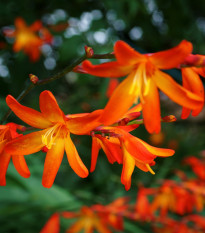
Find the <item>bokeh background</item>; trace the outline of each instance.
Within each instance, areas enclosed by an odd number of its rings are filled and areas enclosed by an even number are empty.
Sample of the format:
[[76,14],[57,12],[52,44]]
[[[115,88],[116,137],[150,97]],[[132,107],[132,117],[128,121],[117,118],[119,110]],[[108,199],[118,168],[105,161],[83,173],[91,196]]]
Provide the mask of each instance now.
[[[181,40],[186,39],[193,43],[195,53],[205,54],[205,4],[203,0],[194,1],[190,0],[123,0],[119,1],[109,0],[102,1],[94,0],[37,0],[33,1],[17,0],[10,0],[6,1],[0,0],[0,40],[2,46],[0,50],[0,117],[2,117],[8,109],[5,102],[6,95],[11,94],[16,98],[29,83],[28,75],[31,73],[36,75],[41,79],[47,78],[56,73],[84,54],[84,45],[91,46],[97,54],[112,52],[115,41],[123,40],[140,52],[154,52],[172,47],[178,44]],[[205,148],[205,130],[204,111],[196,118],[191,117],[184,121],[180,120],[181,107],[169,100],[166,96],[161,94],[161,107],[163,116],[170,114],[176,115],[178,119],[176,123],[162,123],[162,134],[151,136],[145,131],[144,126],[140,126],[134,134],[145,141],[156,146],[176,149],[176,153],[172,158],[157,159],[157,164],[154,168],[156,175],[147,174],[136,168],[133,176],[131,189],[126,192],[120,181],[121,165],[109,164],[104,153],[100,152],[96,170],[85,179],[79,178],[71,169],[65,157],[58,173],[53,187],[49,189],[42,188],[41,181],[45,154],[41,152],[25,157],[32,175],[29,179],[21,178],[10,162],[7,174],[7,185],[0,188],[0,233],[30,233],[39,232],[49,217],[56,211],[69,210],[77,210],[83,205],[92,205],[97,203],[106,204],[121,196],[129,196],[134,203],[137,195],[138,187],[140,183],[147,187],[155,187],[159,180],[167,178],[172,179],[175,169],[182,169],[181,162],[188,155],[200,155]],[[52,91],[56,97],[62,110],[67,114],[72,113],[88,112],[104,107],[107,101],[106,91],[110,80],[71,72],[64,77],[47,85],[37,87],[21,102],[26,105],[38,109],[38,99],[40,92],[46,89]],[[3,32],[5,28],[13,28],[16,17],[22,17],[28,25],[40,19],[54,37],[52,44],[46,44],[41,47],[42,54],[39,60],[34,63],[29,60],[27,55],[22,52],[15,53],[12,49],[13,39],[5,37]],[[91,144],[90,137],[82,136],[72,137],[82,159],[88,168],[90,166]],[[143,233],[152,231],[149,225],[143,225],[126,220],[124,232]],[[181,82],[180,72],[176,70],[168,71],[176,81]],[[63,30],[52,30],[51,25],[68,24]],[[70,221],[64,221],[60,224],[62,233],[69,227]],[[23,124],[13,113],[7,120]],[[106,60],[97,61],[96,63]]]

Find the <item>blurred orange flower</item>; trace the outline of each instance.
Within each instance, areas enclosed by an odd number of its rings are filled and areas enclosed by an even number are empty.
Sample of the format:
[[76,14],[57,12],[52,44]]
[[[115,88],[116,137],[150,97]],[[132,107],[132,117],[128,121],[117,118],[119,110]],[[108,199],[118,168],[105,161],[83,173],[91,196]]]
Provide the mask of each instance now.
[[22,129],[22,126],[18,125],[14,123],[9,123],[5,125],[0,125],[0,184],[1,186],[5,186],[6,184],[6,174],[9,163],[12,158],[12,160],[14,165],[19,174],[25,178],[27,178],[30,176],[30,172],[25,161],[24,156],[15,155],[15,157],[12,153],[8,153],[5,151],[5,147],[8,142],[15,138],[17,138],[21,135],[16,132],[17,129]]
[[15,38],[15,41],[13,46],[13,50],[16,52],[23,50],[24,53],[27,54],[32,62],[39,60],[41,52],[40,47],[45,43],[51,43],[52,41],[52,36],[49,31],[45,28],[43,26],[41,22],[42,21],[35,21],[32,25],[28,26],[27,26],[25,22],[22,18],[19,17],[15,19],[15,30],[10,29],[6,29],[5,28],[4,33],[7,37],[11,37]]

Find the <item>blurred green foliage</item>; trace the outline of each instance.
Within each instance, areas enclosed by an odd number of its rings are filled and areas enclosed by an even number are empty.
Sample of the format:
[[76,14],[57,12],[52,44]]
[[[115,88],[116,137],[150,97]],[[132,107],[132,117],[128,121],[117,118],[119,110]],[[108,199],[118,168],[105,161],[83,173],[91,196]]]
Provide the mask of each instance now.
[[[16,98],[29,83],[28,74],[33,73],[41,79],[46,78],[62,69],[84,53],[84,45],[91,46],[96,54],[112,52],[114,41],[122,39],[141,52],[153,52],[170,48],[185,38],[194,44],[194,53],[205,53],[205,5],[203,0],[194,1],[188,0],[123,0],[119,1],[109,0],[69,0],[36,0],[32,1],[20,0],[9,0],[0,2],[0,26],[1,30],[0,41],[5,42],[7,47],[0,49],[0,118],[4,115],[7,109],[5,98],[7,94],[11,94]],[[32,175],[28,180],[19,176],[11,163],[8,170],[6,187],[0,187],[0,233],[30,233],[39,232],[51,214],[57,211],[78,209],[83,205],[91,205],[97,203],[107,204],[116,198],[122,196],[130,196],[135,202],[138,182],[143,183],[146,187],[154,186],[159,179],[171,178],[175,169],[180,169],[180,162],[186,156],[191,154],[196,155],[205,148],[205,130],[204,119],[191,119],[183,122],[180,120],[176,123],[168,124],[164,123],[162,129],[165,135],[165,140],[160,146],[168,147],[173,140],[177,145],[176,153],[172,158],[158,159],[155,167],[156,175],[146,174],[136,168],[132,179],[132,187],[127,193],[120,181],[121,165],[109,164],[103,152],[100,153],[95,172],[91,174],[85,179],[81,179],[73,172],[65,157],[55,180],[55,185],[49,190],[42,187],[41,182],[45,154],[41,153],[27,156],[28,165]],[[107,100],[105,96],[108,80],[75,73],[70,73],[63,78],[45,86],[37,87],[21,102],[38,110],[38,97],[41,91],[47,89],[52,91],[56,97],[62,110],[67,114],[72,113],[87,112],[104,107]],[[21,16],[29,25],[38,19],[42,20],[45,27],[62,22],[68,22],[69,26],[65,31],[57,32],[51,31],[55,38],[52,46],[44,47],[43,54],[38,62],[32,64],[26,55],[21,52],[15,54],[12,50],[13,41],[5,39],[3,32],[4,27],[13,26],[15,18]],[[91,138],[83,136],[72,137],[78,150],[87,167],[89,167],[91,150]],[[180,110],[178,106],[171,104],[163,95],[162,108],[163,115],[170,114],[179,115]],[[135,223],[125,222],[126,232],[141,233],[147,232],[147,226],[139,226]],[[136,130],[135,135],[150,143],[149,135],[142,126]],[[180,82],[181,78],[179,72],[172,71],[173,77]],[[11,115],[8,120],[23,124],[15,116]],[[63,223],[62,231],[69,226]]]

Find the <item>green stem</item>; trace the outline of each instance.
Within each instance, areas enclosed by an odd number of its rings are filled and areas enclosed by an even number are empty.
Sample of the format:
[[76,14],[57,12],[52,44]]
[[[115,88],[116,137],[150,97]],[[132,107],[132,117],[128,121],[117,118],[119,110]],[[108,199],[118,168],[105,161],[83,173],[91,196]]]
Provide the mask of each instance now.
[[[70,72],[78,65],[88,58],[86,55],[84,55],[78,59],[68,66],[63,70],[58,73],[47,78],[42,80],[40,80],[36,83],[31,83],[27,88],[23,90],[17,98],[18,101],[20,102],[23,98],[29,94],[31,90],[35,88],[35,86],[38,86],[47,84],[62,77],[66,74]],[[91,57],[91,59],[110,59],[115,58],[114,54],[109,53],[107,54],[96,54]],[[10,115],[12,111],[9,109],[2,118],[0,122],[0,124],[3,124],[9,116]]]

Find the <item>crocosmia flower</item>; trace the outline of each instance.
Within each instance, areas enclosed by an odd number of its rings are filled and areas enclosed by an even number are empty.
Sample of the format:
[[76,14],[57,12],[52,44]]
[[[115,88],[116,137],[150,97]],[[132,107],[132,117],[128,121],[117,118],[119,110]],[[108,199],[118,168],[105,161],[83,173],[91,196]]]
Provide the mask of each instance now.
[[40,56],[41,53],[40,48],[44,43],[51,43],[52,39],[52,37],[50,33],[47,29],[43,27],[41,21],[35,21],[32,25],[28,26],[26,25],[25,21],[21,18],[20,17],[15,19],[15,30],[10,29],[6,29],[5,28],[4,33],[7,37],[11,37],[16,39],[15,40],[13,47],[14,52],[18,52],[22,50],[23,50],[23,52],[29,56],[30,60],[34,62],[38,60]]
[[66,151],[68,162],[77,175],[83,178],[87,177],[88,171],[80,158],[76,149],[70,137],[70,133],[79,134],[85,134],[100,124],[98,120],[100,111],[96,111],[92,113],[73,117],[65,116],[61,109],[59,107],[54,96],[48,91],[43,91],[40,95],[40,107],[41,113],[35,110],[24,106],[19,103],[11,96],[7,96],[6,101],[8,105],[18,117],[31,126],[42,130],[25,135],[15,139],[8,143],[6,147],[6,152],[16,155],[28,155],[40,151],[42,148],[47,149],[47,153],[45,161],[42,182],[43,186],[48,188],[52,186],[57,173],[63,158],[64,151]]
[[126,43],[122,41],[117,41],[114,47],[114,51],[117,61],[108,62],[103,64],[95,65],[88,61],[84,61],[82,65],[84,72],[101,77],[116,78],[128,75],[128,76],[117,88],[112,95],[102,115],[103,122],[105,125],[109,125],[116,121],[135,103],[140,99],[142,106],[143,117],[145,126],[150,133],[158,133],[160,130],[160,105],[158,88],[164,92],[167,96],[175,102],[184,107],[194,110],[199,108],[203,101],[201,97],[180,85],[171,78],[171,76],[162,71],[168,69],[177,68],[192,51],[192,44],[189,42],[184,40],[177,46],[168,50],[150,54],[141,54],[133,49]]
[[30,176],[30,172],[28,168],[25,160],[23,155],[19,156],[20,155],[13,155],[12,153],[8,153],[5,151],[5,147],[8,142],[15,138],[19,137],[21,135],[16,132],[17,129],[22,129],[22,126],[18,125],[14,123],[9,123],[5,125],[0,125],[0,185],[2,186],[6,185],[6,174],[9,163],[12,158],[13,163],[15,167],[18,172],[22,177],[27,178]]
[[120,126],[118,127],[99,127],[98,130],[108,135],[108,137],[97,134],[93,135],[92,150],[91,171],[94,171],[96,164],[99,150],[101,147],[104,151],[110,163],[118,162],[123,164],[123,167],[121,177],[121,182],[125,185],[125,189],[129,191],[131,184],[131,177],[134,170],[135,166],[143,171],[148,172],[155,174],[151,167],[156,164],[154,160],[157,156],[165,157],[173,155],[174,151],[170,149],[166,149],[158,148],[151,146],[140,139],[134,136],[126,131],[130,131],[130,127],[134,126]]

